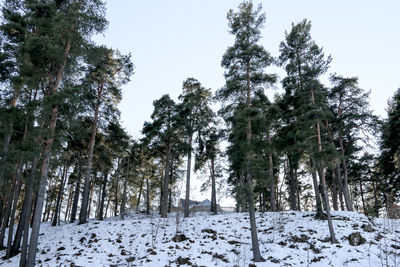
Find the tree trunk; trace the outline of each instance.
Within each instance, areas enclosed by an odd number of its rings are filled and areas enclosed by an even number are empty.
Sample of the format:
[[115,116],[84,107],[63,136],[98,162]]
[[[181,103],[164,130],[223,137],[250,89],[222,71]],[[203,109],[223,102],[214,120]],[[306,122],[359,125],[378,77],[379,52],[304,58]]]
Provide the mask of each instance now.
[[118,213],[118,199],[119,181],[119,173],[122,165],[122,161],[120,158],[118,165],[117,170],[115,174],[115,180],[116,178],[115,187],[114,204],[114,216],[116,217]]
[[14,194],[12,207],[9,226],[9,230],[8,237],[6,255],[6,259],[9,259],[12,255],[12,241],[15,217],[18,201],[18,199],[20,191],[22,184],[22,179],[21,179],[23,168],[23,164],[20,164],[20,166],[17,172],[16,188]]
[[26,216],[22,218],[24,219],[23,228],[23,240],[21,248],[20,265],[21,267],[26,265],[27,253],[29,234],[29,224],[31,216],[32,211],[33,193],[33,187],[35,183],[35,175],[37,167],[39,160],[39,156],[37,155],[36,154],[32,162],[32,166],[28,184],[26,194]]
[[89,219],[90,217],[92,204],[94,189],[94,181],[91,181],[89,185],[89,197],[88,206],[87,217],[85,218]]
[[103,178],[102,188],[102,192],[100,204],[99,213],[99,220],[103,220],[103,216],[104,204],[106,196],[106,188],[108,175],[108,171],[106,171]]
[[190,192],[190,178],[191,170],[192,144],[192,135],[190,132],[189,137],[188,143],[189,147],[189,150],[187,156],[187,162],[186,181],[186,191],[185,200],[184,213],[184,217],[189,217],[189,210]]
[[121,210],[121,219],[125,219],[124,218],[126,214],[126,208],[127,190],[127,181],[129,176],[130,164],[130,159],[128,155],[127,163],[127,167],[126,174],[124,179],[123,190],[123,194],[122,198],[120,212]]
[[[28,257],[26,263],[26,267],[33,267],[35,264],[37,246],[40,227],[41,219],[41,213],[42,213],[44,197],[47,184],[48,167],[49,167],[51,153],[51,149],[54,138],[54,133],[56,125],[58,112],[58,106],[54,106],[53,108],[49,125],[50,137],[47,138],[44,150],[43,157],[43,161],[41,169],[41,176],[39,188],[36,199],[36,207],[34,213],[31,236],[30,240]],[[55,82],[54,86],[52,89],[52,96],[57,92],[60,85],[63,71],[66,64],[67,57],[69,53],[71,43],[67,42],[64,53],[64,61],[58,71]]]
[[373,214],[377,217],[379,217],[379,207],[377,195],[377,188],[375,180],[373,183],[373,187],[374,203],[374,208],[375,214]]
[[17,230],[15,234],[15,235],[11,250],[11,257],[17,254],[18,250],[19,250],[22,236],[25,220],[25,219],[27,216],[27,205],[26,201],[27,199],[27,195],[29,192],[28,184],[25,184],[26,188],[25,189],[24,199],[23,201],[22,208],[21,212],[19,216],[19,220]]
[[85,174],[83,194],[81,204],[81,208],[79,218],[79,224],[87,223],[87,216],[89,196],[90,190],[89,186],[90,182],[90,178],[92,167],[93,156],[97,127],[97,123],[99,114],[99,110],[101,102],[102,92],[103,88],[99,87],[98,89],[96,106],[94,116],[93,123],[91,127],[91,135],[89,143],[87,167],[86,166]]
[[55,215],[52,222],[51,226],[56,226],[58,222],[59,218],[59,216],[58,216],[61,204],[61,197],[63,193],[64,187],[64,182],[66,177],[67,167],[65,164],[61,175],[61,179],[59,187],[59,191],[57,195],[56,207],[55,208]]
[[[332,243],[337,243],[337,240],[336,240],[334,231],[330,212],[329,201],[326,189],[324,163],[324,161],[322,157],[322,144],[320,128],[320,124],[318,119],[316,123],[317,129],[318,147],[318,151],[321,158],[320,159],[320,177],[322,189],[322,192],[325,204],[329,230],[330,234],[330,238]],[[311,90],[313,104],[314,102],[314,94],[313,90]]]
[[325,217],[322,208],[322,202],[320,197],[319,184],[317,178],[317,174],[315,162],[313,155],[310,158],[310,163],[312,175],[314,190],[316,205],[316,218],[320,219],[324,219]]
[[290,208],[291,210],[295,210],[297,209],[296,198],[296,184],[294,172],[294,168],[292,160],[288,156],[289,166],[289,173],[290,191]]
[[104,215],[104,218],[107,218],[107,214],[109,206],[111,199],[109,196],[107,203],[106,208]]
[[364,194],[362,186],[362,182],[360,178],[359,182],[361,197],[362,201],[363,213],[366,214],[366,209],[365,205]]
[[[253,257],[253,261],[258,262],[264,262],[265,260],[261,255],[259,245],[257,233],[257,229],[255,215],[254,199],[253,192],[253,186],[254,188],[252,177],[250,171],[251,155],[250,150],[251,152],[251,141],[252,137],[251,118],[249,115],[247,119],[246,137],[247,143],[249,147],[249,151],[246,154],[246,167],[247,177],[246,181],[248,186],[247,187],[247,191],[249,207],[250,223],[252,241]],[[246,104],[247,108],[251,108],[251,98],[250,91],[251,93],[250,78],[250,59],[247,62],[246,74],[247,78],[247,95]]]
[[141,181],[138,194],[136,206],[136,210],[139,210],[141,195],[142,195],[143,185],[144,177]]
[[343,193],[340,187],[339,188],[339,197],[340,207],[343,212],[345,210],[343,198]]
[[147,179],[146,179],[146,214],[150,214],[150,198],[149,194],[150,196],[149,180]]
[[170,160],[171,162],[171,153],[170,142],[167,142],[166,153],[166,164],[164,172],[163,187],[163,191],[161,203],[161,217],[163,218],[167,218],[168,204],[168,193],[167,195],[169,185],[170,165],[171,165]]
[[[348,182],[348,174],[346,158],[345,154],[345,150],[343,142],[343,139],[342,128],[339,128],[339,134],[338,134],[341,153],[343,172],[343,185],[342,189],[345,200],[347,210],[349,211],[353,211],[353,205],[350,194]],[[341,102],[338,107],[338,114],[340,118],[342,114],[341,104]]]
[[[70,223],[74,223],[75,222],[77,210],[78,206],[80,189],[81,173],[81,164],[79,160],[78,165],[78,173],[75,190],[73,202],[71,210]],[[77,158],[80,159],[80,157]]]
[[299,212],[301,210],[300,201],[300,186],[298,180],[297,167],[296,167],[294,172],[295,178],[296,195],[296,207]]
[[10,186],[10,191],[8,196],[7,201],[6,207],[1,225],[0,240],[0,250],[6,248],[4,245],[4,241],[6,230],[8,226],[10,216],[11,212],[12,199],[13,199],[14,192],[16,188],[16,185],[14,181]]
[[268,137],[269,149],[269,153],[268,157],[269,161],[269,172],[270,198],[270,205],[271,211],[276,211],[277,209],[275,195],[275,184],[274,177],[273,164],[272,149],[272,145],[270,133],[270,129],[268,127],[268,133],[267,131]]
[[[333,208],[336,212],[338,209],[338,192],[336,182],[334,178],[332,184],[331,188],[332,194],[332,200]],[[332,170],[332,174],[334,173]]]
[[215,171],[215,160],[213,155],[211,158],[211,190],[211,213],[212,211],[214,215],[217,215],[218,211],[217,210],[216,191]]
[[73,190],[73,188],[71,184],[69,187],[68,197],[67,202],[65,215],[64,220],[64,222],[67,222],[68,221],[68,217],[70,213],[71,209],[70,208],[72,200]]
[[326,187],[325,179],[324,166],[324,162],[322,158],[320,161],[320,169],[321,167],[320,174],[321,174],[320,178],[321,182],[321,187],[324,200],[326,208],[326,212],[328,221],[328,225],[330,234],[330,238],[332,243],[338,243],[335,237],[331,216],[330,212],[329,201],[327,194]]

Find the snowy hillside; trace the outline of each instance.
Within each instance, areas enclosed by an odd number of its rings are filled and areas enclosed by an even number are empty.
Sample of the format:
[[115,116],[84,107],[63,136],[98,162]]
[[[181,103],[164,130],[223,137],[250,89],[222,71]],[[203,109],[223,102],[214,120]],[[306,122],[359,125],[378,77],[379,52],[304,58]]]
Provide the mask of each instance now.
[[[122,221],[118,218],[101,221],[94,220],[85,225],[67,224],[51,228],[47,223],[42,225],[37,258],[37,266],[197,266],[395,266],[400,264],[400,220],[375,219],[371,220],[361,214],[349,212],[333,212],[333,222],[339,244],[331,244],[328,240],[329,233],[326,221],[314,220],[312,212],[281,212],[257,214],[257,221],[261,252],[267,262],[254,264],[251,260],[252,256],[248,214],[231,213],[214,216],[202,213],[186,220],[174,214],[167,219],[149,218],[141,214],[133,214]],[[349,245],[348,235],[356,232],[360,233],[366,242],[358,246]],[[20,257],[16,256],[9,261],[0,261],[0,266],[17,266]]]

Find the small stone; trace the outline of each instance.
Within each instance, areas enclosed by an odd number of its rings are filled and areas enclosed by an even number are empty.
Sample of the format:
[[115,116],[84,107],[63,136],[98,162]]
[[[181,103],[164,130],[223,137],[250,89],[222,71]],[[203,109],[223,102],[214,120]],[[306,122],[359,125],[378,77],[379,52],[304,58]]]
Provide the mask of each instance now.
[[366,239],[362,237],[360,233],[356,232],[351,234],[350,234],[348,238],[349,240],[350,245],[354,246],[358,246],[365,243],[366,241]]

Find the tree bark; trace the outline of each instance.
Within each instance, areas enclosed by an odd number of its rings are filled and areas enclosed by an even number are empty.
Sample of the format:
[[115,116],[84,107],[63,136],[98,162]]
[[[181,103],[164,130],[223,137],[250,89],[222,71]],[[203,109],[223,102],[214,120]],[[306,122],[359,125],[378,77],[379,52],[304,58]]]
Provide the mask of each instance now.
[[362,186],[362,182],[360,178],[359,183],[361,196],[363,209],[363,213],[366,214],[366,209],[365,205],[364,194]]
[[[250,154],[251,148],[252,131],[251,124],[251,117],[248,115],[247,120],[246,137],[247,143],[249,147],[249,151],[246,154],[246,167],[247,175],[246,179],[247,185],[247,191],[249,207],[250,223],[252,241],[253,257],[253,261],[258,262],[264,262],[265,260],[261,255],[259,245],[257,233],[257,229],[255,215],[254,199],[253,188],[254,187],[251,172],[250,174],[251,152]],[[250,74],[250,60],[248,60],[246,69],[247,87],[247,95],[246,104],[247,108],[251,108],[251,97]]]
[[118,163],[118,166],[115,175],[115,187],[114,204],[114,215],[116,218],[118,211],[118,199],[119,181],[119,175],[122,164],[122,160],[120,159]]
[[18,169],[17,173],[16,186],[14,193],[12,208],[10,216],[9,230],[8,237],[6,255],[6,259],[9,259],[12,255],[12,241],[15,217],[18,201],[18,199],[20,191],[22,184],[22,179],[21,179],[23,168],[23,164],[19,164],[20,166]]
[[108,176],[108,171],[106,171],[103,178],[102,188],[102,192],[100,204],[99,213],[99,220],[103,220],[103,216],[104,204],[106,196],[106,188]]
[[[50,121],[49,125],[50,137],[46,141],[44,149],[43,157],[43,161],[41,169],[41,176],[39,188],[36,199],[36,207],[34,213],[31,236],[30,240],[28,257],[26,263],[26,267],[33,267],[35,264],[37,246],[40,227],[41,219],[41,213],[42,213],[44,197],[47,184],[48,169],[50,161],[51,153],[51,149],[54,138],[54,133],[57,121],[58,111],[58,107],[57,105],[53,107]],[[66,64],[67,58],[70,48],[70,44],[71,43],[67,42],[65,47],[64,56],[64,61],[58,71],[55,82],[52,92],[53,96],[57,92],[60,85],[63,71]]]
[[[78,173],[75,190],[73,202],[71,210],[70,223],[74,223],[75,222],[77,210],[78,206],[80,189],[81,173],[81,165],[80,161],[76,164],[78,164]],[[80,156],[77,158],[80,159]]]
[[146,214],[150,214],[150,198],[149,194],[150,196],[149,180],[150,179],[146,179]]
[[10,188],[11,186],[10,191],[8,196],[7,201],[6,207],[1,225],[0,240],[0,250],[6,248],[4,245],[4,241],[6,230],[8,226],[9,221],[11,212],[12,201],[14,193],[15,189],[16,191],[16,186],[15,181],[11,183]]
[[[345,200],[347,210],[350,211],[354,211],[349,189],[348,180],[348,174],[346,158],[345,154],[345,150],[343,142],[343,136],[342,129],[340,126],[338,135],[339,139],[339,142],[341,153],[343,172],[343,185],[342,189]],[[341,96],[340,98],[340,102],[338,106],[338,115],[340,118],[342,114],[341,101]]]
[[163,218],[167,218],[168,206],[168,193],[169,180],[171,160],[171,152],[170,141],[167,142],[166,153],[166,164],[164,172],[163,187],[163,191],[161,205],[161,217]]
[[55,210],[55,215],[52,222],[51,226],[56,226],[59,220],[59,216],[58,216],[61,204],[61,197],[63,193],[64,187],[64,182],[66,177],[67,167],[68,166],[64,165],[63,170],[61,175],[61,179],[59,187],[59,191],[57,195],[57,198]]
[[81,208],[79,218],[79,224],[87,223],[87,216],[89,196],[89,191],[90,177],[92,168],[93,156],[95,141],[96,134],[97,130],[97,123],[99,114],[99,110],[101,103],[101,98],[103,89],[102,84],[98,89],[97,98],[94,116],[93,123],[91,127],[91,135],[89,143],[88,156],[87,166],[85,172],[85,176],[83,194],[81,204]]
[[212,211],[214,215],[217,215],[218,211],[217,210],[216,191],[216,187],[215,170],[215,161],[214,156],[212,156],[211,159],[211,190],[211,213]]
[[141,195],[142,195],[143,185],[144,178],[142,178],[139,189],[137,200],[136,206],[136,210],[139,210]]
[[189,217],[189,210],[190,192],[190,181],[191,167],[192,149],[192,133],[189,133],[189,138],[188,143],[189,147],[187,157],[187,162],[186,181],[186,189],[185,202],[184,213],[184,217]]
[[64,222],[67,222],[69,218],[71,208],[70,210],[70,208],[72,200],[73,194],[73,188],[71,184],[69,187],[69,189],[67,203],[66,208],[64,220]]
[[267,134],[268,134],[269,152],[268,158],[269,162],[269,172],[270,198],[270,203],[271,211],[273,211],[273,212],[277,210],[275,195],[275,185],[274,176],[273,165],[272,148],[272,144],[271,139],[270,130],[268,127],[268,131]]
[[320,168],[321,168],[320,172],[321,176],[320,176],[322,192],[326,208],[326,212],[328,221],[328,225],[330,234],[331,243],[338,243],[336,239],[334,231],[331,217],[329,204],[329,200],[327,195],[325,179],[324,167],[324,163],[323,159],[320,159]]
[[127,167],[126,174],[124,178],[123,190],[123,194],[122,198],[120,212],[121,210],[121,219],[124,219],[126,211],[126,207],[127,191],[127,181],[129,176],[130,164],[130,159],[128,155],[127,163]]
[[26,265],[27,253],[29,234],[29,224],[33,207],[32,208],[33,196],[33,189],[36,171],[39,160],[39,156],[37,155],[36,154],[32,162],[32,166],[26,193],[26,216],[22,219],[24,220],[23,227],[23,240],[21,248],[20,265],[21,267]]
[[316,218],[323,219],[325,218],[322,208],[322,202],[320,197],[319,184],[317,178],[317,174],[315,160],[313,156],[311,156],[310,159],[310,163],[312,175],[314,190],[316,205],[316,210],[317,208],[316,214]]
[[290,191],[290,208],[291,210],[295,210],[297,209],[296,198],[296,184],[294,172],[294,168],[292,160],[288,155],[289,167],[289,173]]
[[[338,209],[338,193],[336,181],[337,180],[333,179],[331,188],[332,194],[332,200],[333,208],[336,212]],[[334,177],[334,172],[332,169],[332,174]]]

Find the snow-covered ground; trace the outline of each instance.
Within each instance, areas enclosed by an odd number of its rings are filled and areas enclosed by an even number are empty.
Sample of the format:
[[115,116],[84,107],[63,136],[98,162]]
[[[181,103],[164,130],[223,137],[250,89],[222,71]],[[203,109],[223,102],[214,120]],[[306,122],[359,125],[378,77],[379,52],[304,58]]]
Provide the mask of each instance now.
[[[46,223],[42,224],[37,257],[37,266],[182,266],[327,266],[400,266],[400,220],[377,219],[371,220],[362,214],[350,212],[333,212],[333,224],[339,244],[331,244],[328,240],[329,234],[327,222],[314,219],[312,212],[298,212],[289,211],[283,212],[257,214],[258,234],[262,256],[266,259],[266,263],[255,263],[251,261],[252,255],[248,213],[228,213],[215,216],[201,213],[184,220],[180,214],[172,214],[167,220],[133,213],[124,220],[113,218],[102,221],[91,220],[88,224],[82,225],[69,224],[53,227]],[[367,241],[363,244],[355,247],[349,244],[348,235],[358,231]],[[0,266],[18,266],[19,255],[9,260],[0,260]],[[178,234],[178,238],[173,238]]]

